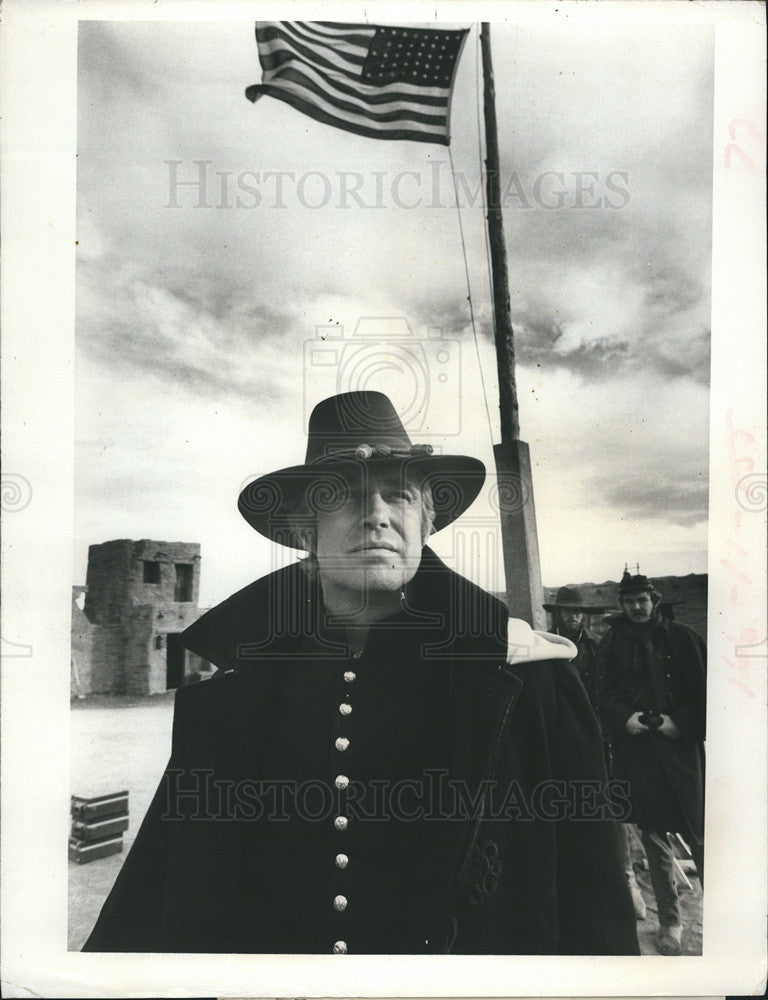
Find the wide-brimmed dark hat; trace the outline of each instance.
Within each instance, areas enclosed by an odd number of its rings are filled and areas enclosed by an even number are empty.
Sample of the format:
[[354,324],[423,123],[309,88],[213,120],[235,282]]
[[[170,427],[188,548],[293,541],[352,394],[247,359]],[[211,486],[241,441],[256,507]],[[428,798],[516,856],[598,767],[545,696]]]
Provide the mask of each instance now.
[[323,400],[314,408],[309,421],[307,446],[304,464],[285,468],[256,479],[244,488],[238,500],[239,512],[253,528],[270,539],[288,547],[303,548],[294,531],[295,519],[310,518],[318,512],[333,510],[343,502],[350,475],[362,474],[381,463],[396,463],[404,475],[430,486],[435,510],[434,531],[439,531],[460,516],[478,496],[486,476],[483,462],[469,456],[434,454],[431,445],[413,445],[389,398],[380,392],[366,390],[340,394]]
[[656,589],[653,583],[648,577],[643,574],[639,574],[631,575],[626,569],[619,584],[619,596],[620,600],[626,593],[638,592],[648,592],[652,598],[658,601],[662,596]]
[[551,612],[558,610],[566,610],[578,613],[591,614],[603,612],[605,609],[601,606],[590,606],[585,604],[580,589],[573,587],[561,587],[557,592],[554,603],[543,603],[544,610]]

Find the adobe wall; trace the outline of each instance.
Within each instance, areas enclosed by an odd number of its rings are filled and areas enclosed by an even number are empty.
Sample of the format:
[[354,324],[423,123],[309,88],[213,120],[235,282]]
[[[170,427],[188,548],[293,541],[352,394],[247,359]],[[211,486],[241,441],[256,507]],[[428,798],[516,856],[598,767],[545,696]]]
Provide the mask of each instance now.
[[[126,647],[126,676],[128,680],[128,692],[134,694],[155,694],[167,691],[167,634],[182,632],[197,619],[196,604],[180,604],[172,602],[166,602],[160,605],[148,605],[132,609],[128,624],[128,641]],[[187,675],[192,666],[187,655]]]
[[[126,626],[125,663],[126,693],[133,695],[143,695],[159,692],[152,690],[152,684],[149,649],[152,641],[152,606],[131,609]],[[165,690],[164,684],[160,690]]]
[[128,593],[126,583],[131,574],[133,542],[129,540],[116,540],[100,544],[89,546],[85,602],[84,611],[89,620],[95,624],[109,624],[119,621],[123,618],[128,605]]
[[[86,584],[85,613],[90,621],[97,624],[110,624],[124,620],[132,607],[148,604],[173,603],[176,580],[175,563],[192,565],[191,603],[196,606],[198,602],[200,570],[200,544],[159,542],[146,540],[117,540],[90,546]],[[159,563],[159,583],[144,582],[144,561]]]
[[125,653],[126,636],[124,627],[120,625],[96,626],[93,631],[89,693],[125,693],[126,688],[125,677]]
[[[85,601],[85,616],[77,607],[73,614],[73,654],[77,647],[82,693],[123,693],[142,695],[164,692],[167,688],[167,633],[182,631],[197,619],[200,572],[200,545],[195,543],[121,539],[90,546]],[[191,567],[178,572],[189,575],[188,581],[179,580],[176,566]],[[82,619],[91,626],[89,633]],[[184,593],[183,582],[189,583]]]

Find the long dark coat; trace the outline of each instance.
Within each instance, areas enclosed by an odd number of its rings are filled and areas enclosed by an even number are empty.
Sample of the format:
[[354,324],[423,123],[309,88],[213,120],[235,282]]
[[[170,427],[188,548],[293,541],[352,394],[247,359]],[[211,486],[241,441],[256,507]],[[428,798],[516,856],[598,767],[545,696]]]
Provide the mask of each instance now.
[[[703,842],[704,792],[704,746],[706,719],[706,645],[691,628],[659,617],[643,631],[624,618],[617,620],[601,642],[598,653],[598,675],[600,679],[602,715],[614,746],[614,777],[629,781],[633,821],[650,830],[679,832],[699,844]],[[672,739],[653,731],[632,737],[625,731],[626,722],[634,712],[650,709],[669,715],[679,730],[679,737]]]
[[[383,673],[395,663],[417,676],[429,669],[435,705],[423,707],[446,735],[445,776],[462,785],[478,808],[459,819],[412,825],[397,867],[374,875],[375,889],[356,874],[352,850],[343,888],[350,901],[348,912],[336,914],[330,904],[336,872],[303,873],[301,857],[290,870],[280,868],[288,827],[251,817],[226,822],[199,808],[199,797],[176,794],[199,781],[215,780],[219,789],[274,766],[284,696],[293,694],[292,677],[305,678],[329,659],[351,664],[346,649],[333,648],[339,634],[319,622],[317,594],[295,565],[259,580],[209,612],[184,634],[188,646],[220,667],[211,680],[177,690],[170,765],[85,949],[91,951],[227,952],[323,952],[343,937],[353,953],[576,954],[638,954],[635,920],[621,866],[616,824],[611,818],[564,819],[551,800],[606,783],[598,723],[577,676],[566,660],[505,664],[507,612],[502,604],[450,570],[427,548],[407,595],[407,606],[387,632],[373,626],[357,669]],[[301,914],[312,905],[315,878],[329,893],[328,916],[286,938],[285,928],[301,926]],[[403,739],[418,712],[403,699]],[[357,836],[372,836],[361,822]],[[367,922],[356,923],[366,906]]]
[[[584,626],[576,642],[577,654],[572,663],[583,683],[591,704],[595,707],[598,703],[597,654],[600,640],[588,627]],[[556,634],[565,635],[567,631],[557,624],[554,630]]]

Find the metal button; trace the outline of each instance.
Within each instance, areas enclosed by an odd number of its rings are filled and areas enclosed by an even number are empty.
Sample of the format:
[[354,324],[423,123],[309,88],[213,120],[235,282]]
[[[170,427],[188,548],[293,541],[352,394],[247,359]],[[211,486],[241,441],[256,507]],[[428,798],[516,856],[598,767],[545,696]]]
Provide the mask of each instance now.
[[340,912],[344,911],[347,907],[348,901],[346,897],[342,895],[338,895],[334,898],[333,903],[335,910]]
[[336,856],[335,861],[336,866],[340,869],[344,869],[348,867],[349,859],[346,854],[341,853]]
[[347,703],[342,703],[339,707],[339,711],[342,715],[347,716],[352,713],[352,706]]
[[341,816],[337,816],[334,821],[334,825],[337,830],[342,831],[346,830],[348,826],[348,821],[347,817]]
[[335,942],[333,946],[333,954],[346,954],[348,951],[348,947],[345,941],[340,940]]
[[335,748],[341,752],[346,751],[349,745],[349,739],[344,737],[338,737],[335,742]]
[[345,671],[343,675],[343,680],[347,683],[353,683],[356,679],[356,673],[353,671]]
[[338,775],[335,780],[335,786],[339,789],[346,789],[349,784],[349,778],[344,775]]

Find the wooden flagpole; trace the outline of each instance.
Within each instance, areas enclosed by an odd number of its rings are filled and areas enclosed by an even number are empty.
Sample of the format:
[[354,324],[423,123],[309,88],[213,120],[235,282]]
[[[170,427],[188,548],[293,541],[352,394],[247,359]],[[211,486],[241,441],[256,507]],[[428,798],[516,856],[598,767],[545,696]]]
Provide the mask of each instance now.
[[493,446],[497,477],[508,609],[511,617],[524,619],[536,628],[546,628],[529,448],[520,438],[519,413],[515,372],[515,356],[506,250],[502,214],[498,138],[489,22],[482,22],[480,35],[484,82],[484,107],[486,150],[487,221],[491,262],[491,277],[495,319],[494,330],[498,372],[501,442]]

